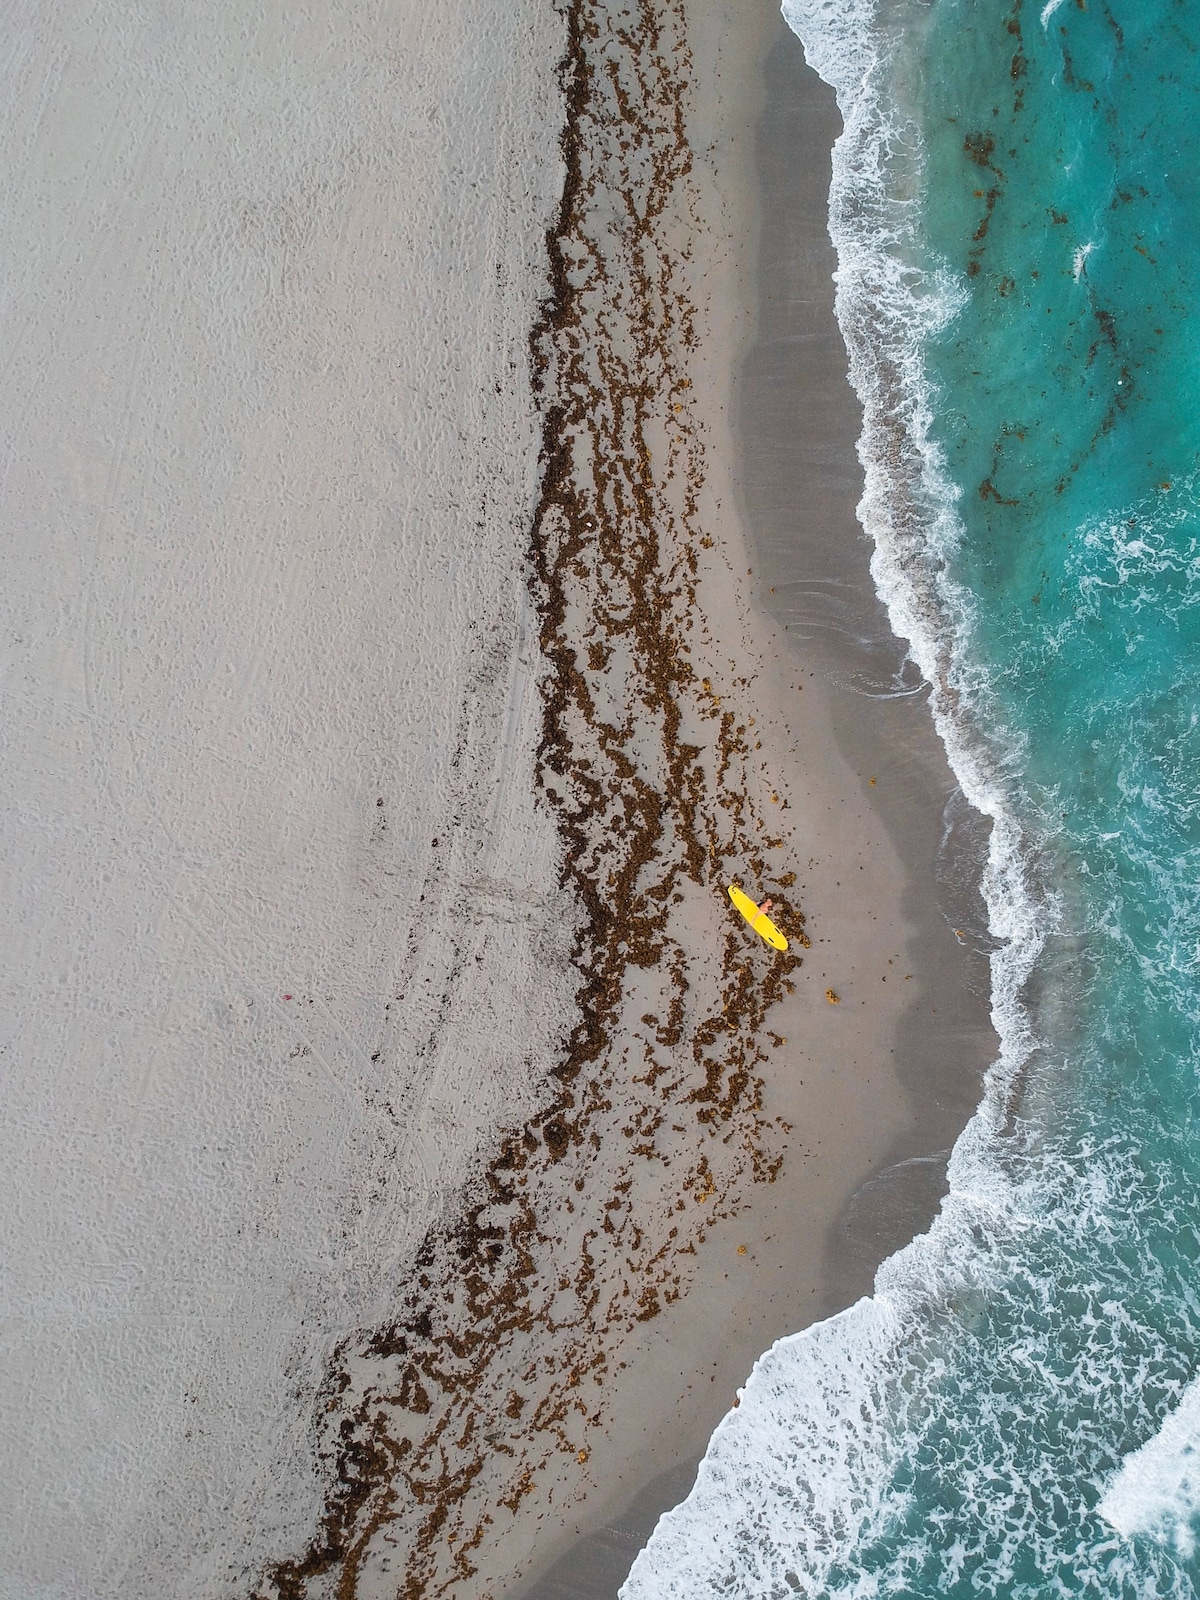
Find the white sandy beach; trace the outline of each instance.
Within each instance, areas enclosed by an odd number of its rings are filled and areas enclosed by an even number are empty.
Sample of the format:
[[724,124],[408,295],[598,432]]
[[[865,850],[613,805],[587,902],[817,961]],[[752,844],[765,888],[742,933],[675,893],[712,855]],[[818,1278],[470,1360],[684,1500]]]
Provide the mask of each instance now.
[[522,570],[537,463],[525,343],[544,275],[542,233],[562,179],[557,149],[560,22],[542,0],[369,5],[340,0],[250,14],[207,3],[113,8],[71,0],[9,16],[0,133],[6,200],[0,317],[4,696],[1,718],[4,847],[2,1196],[4,1273],[0,1565],[9,1598],[224,1595],[242,1570],[308,1537],[320,1503],[308,1432],[324,1358],[339,1333],[380,1313],[429,1221],[501,1118],[518,1117],[558,1038],[571,988],[562,971],[572,920],[556,905],[557,836],[531,798],[540,706]]

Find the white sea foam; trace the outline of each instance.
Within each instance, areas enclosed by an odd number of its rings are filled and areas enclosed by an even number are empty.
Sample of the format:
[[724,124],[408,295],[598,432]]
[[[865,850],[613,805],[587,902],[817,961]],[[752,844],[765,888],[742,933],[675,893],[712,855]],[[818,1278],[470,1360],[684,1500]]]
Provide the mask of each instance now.
[[1172,1546],[1186,1559],[1195,1553],[1197,1522],[1200,1518],[1200,1379],[1188,1387],[1179,1406],[1168,1416],[1156,1434],[1128,1455],[1106,1488],[1099,1505],[1100,1513],[1127,1538],[1142,1533]]
[[1065,0],[1047,0],[1040,14],[1040,24],[1045,30],[1051,18],[1063,4]]
[[623,1600],[701,1600],[702,1596],[828,1592],[859,1600],[884,1592],[852,1553],[904,1516],[905,1500],[890,1487],[893,1465],[916,1438],[919,1382],[906,1369],[905,1334],[919,1314],[979,1277],[971,1229],[1021,1229],[1023,1198],[996,1156],[1008,1086],[1037,1043],[1020,994],[1058,910],[1033,888],[1028,865],[1034,847],[1009,804],[1019,745],[986,740],[980,730],[996,725],[987,681],[971,650],[974,617],[970,596],[949,577],[945,564],[960,539],[955,492],[929,434],[934,402],[922,359],[926,339],[956,313],[967,290],[948,268],[931,268],[918,257],[913,227],[921,193],[922,143],[919,128],[904,106],[903,58],[912,41],[891,35],[877,0],[785,0],[784,15],[804,44],[808,62],[836,91],[845,126],[834,150],[829,227],[838,255],[836,306],[865,420],[859,451],[866,482],[858,516],[874,542],[873,577],[893,624],[929,684],[934,720],[966,798],[993,823],[983,883],[991,932],[1001,943],[992,959],[992,1016],[1001,1044],[980,1108],[954,1148],[949,1169],[950,1193],[932,1229],[881,1267],[874,1295],[834,1319],[776,1344],[754,1369],[738,1409],[717,1428],[690,1499],[661,1520],[621,1591]]
[[804,1593],[824,1588],[847,1543],[877,1533],[884,1508],[869,1486],[886,1478],[893,1454],[886,1425],[897,1368],[895,1356],[903,1325],[892,1303],[875,1298],[773,1346],[756,1364],[735,1409],[715,1432],[690,1499],[663,1518],[620,1593],[627,1597],[668,1597],[784,1593],[802,1578]]

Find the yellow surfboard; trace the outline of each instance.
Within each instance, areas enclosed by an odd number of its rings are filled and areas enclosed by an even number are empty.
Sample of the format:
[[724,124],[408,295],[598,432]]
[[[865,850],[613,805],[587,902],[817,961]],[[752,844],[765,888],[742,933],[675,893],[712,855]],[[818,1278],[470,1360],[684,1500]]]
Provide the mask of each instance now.
[[757,933],[776,950],[783,951],[788,950],[788,940],[769,918],[739,887],[730,884],[728,892],[733,904]]

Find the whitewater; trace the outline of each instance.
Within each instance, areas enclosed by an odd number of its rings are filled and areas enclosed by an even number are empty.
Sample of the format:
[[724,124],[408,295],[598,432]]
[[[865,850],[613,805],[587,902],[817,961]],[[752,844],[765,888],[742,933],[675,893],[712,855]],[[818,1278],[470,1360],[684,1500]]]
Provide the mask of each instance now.
[[846,128],[835,150],[829,226],[838,253],[837,308],[864,417],[862,522],[874,543],[873,574],[894,626],[930,686],[932,713],[965,796],[992,828],[983,884],[993,938],[992,1009],[1002,1046],[979,1108],[951,1157],[948,1196],[932,1229],[880,1268],[873,1297],[769,1350],[713,1438],[690,1499],[662,1520],[621,1591],[626,1600],[698,1600],[698,1596],[1193,1596],[1200,1506],[1200,1187],[1197,969],[1200,964],[1200,833],[1194,800],[1200,761],[1200,547],[1194,249],[1200,206],[1191,118],[1200,54],[1197,4],[1061,4],[789,0],[783,9],[811,64],[835,89]]

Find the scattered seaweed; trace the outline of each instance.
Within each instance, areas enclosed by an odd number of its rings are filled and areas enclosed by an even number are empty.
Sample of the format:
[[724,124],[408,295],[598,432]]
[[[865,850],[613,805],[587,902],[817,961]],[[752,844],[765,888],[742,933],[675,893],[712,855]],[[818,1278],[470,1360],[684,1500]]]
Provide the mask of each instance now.
[[690,400],[700,329],[685,245],[700,225],[686,120],[690,62],[681,3],[659,0],[612,12],[599,0],[570,0],[565,7],[563,194],[546,242],[549,288],[529,349],[543,425],[541,485],[531,532],[529,570],[544,661],[539,784],[562,830],[562,882],[586,912],[576,951],[578,1017],[537,1114],[502,1138],[499,1152],[464,1195],[460,1215],[426,1237],[393,1321],[343,1343],[326,1382],[315,1432],[331,1485],[319,1531],[303,1555],[274,1564],[254,1592],[256,1600],[348,1599],[379,1590],[413,1600],[468,1591],[482,1549],[557,1470],[580,1473],[589,1463],[588,1431],[604,1424],[605,1383],[623,1341],[683,1294],[711,1222],[734,1214],[747,1185],[777,1177],[786,1132],[762,1111],[763,1023],[801,957],[770,955],[731,921],[719,950],[698,958],[689,917],[735,870],[767,885],[797,946],[808,942],[762,814],[778,796],[754,796],[754,734],[696,666],[706,647],[698,553],[715,542],[702,517],[706,441]]

